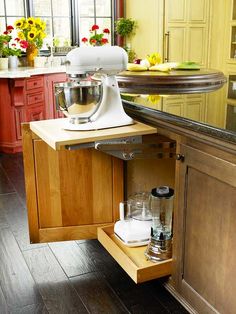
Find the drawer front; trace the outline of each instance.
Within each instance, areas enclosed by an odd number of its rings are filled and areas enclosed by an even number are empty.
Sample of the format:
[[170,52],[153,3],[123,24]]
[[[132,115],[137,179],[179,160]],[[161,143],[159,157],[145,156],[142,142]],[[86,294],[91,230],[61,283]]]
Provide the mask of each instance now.
[[39,92],[33,94],[29,94],[26,96],[27,100],[27,105],[30,105],[42,102],[44,102],[44,95],[43,91]]
[[27,121],[37,121],[45,119],[45,116],[44,107],[42,103],[41,105],[31,108],[28,109],[26,114],[27,116]]
[[31,78],[26,81],[26,90],[28,91],[39,88],[43,88],[44,84],[43,77],[34,77],[36,78]]

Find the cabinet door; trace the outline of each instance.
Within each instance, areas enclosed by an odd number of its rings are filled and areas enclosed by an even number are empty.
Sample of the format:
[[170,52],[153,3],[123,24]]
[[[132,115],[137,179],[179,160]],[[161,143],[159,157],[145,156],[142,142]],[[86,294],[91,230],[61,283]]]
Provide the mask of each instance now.
[[166,0],[165,33],[169,32],[169,36],[165,39],[169,41],[165,46],[170,50],[165,52],[165,57],[169,54],[169,61],[178,62],[187,61],[189,60],[194,61],[206,66],[207,64],[207,57],[208,41],[207,39],[209,27],[209,0]]
[[30,239],[32,243],[39,242],[48,242],[78,239],[88,239],[97,237],[97,227],[102,227],[115,221],[118,217],[119,202],[123,200],[123,173],[122,169],[123,165],[122,161],[94,149],[67,150],[55,151],[40,139],[34,138],[26,123],[24,127],[23,146],[28,214],[29,222]]
[[[236,164],[181,144],[180,151],[184,157],[184,161],[178,164],[177,190],[178,202],[175,214],[174,243],[174,269],[173,276],[177,291],[200,313],[236,313],[236,308],[235,296],[236,284],[235,280],[236,272],[235,268],[236,262],[236,254],[234,249],[236,242],[235,224],[236,220]],[[231,160],[235,160],[235,156],[231,156]]]

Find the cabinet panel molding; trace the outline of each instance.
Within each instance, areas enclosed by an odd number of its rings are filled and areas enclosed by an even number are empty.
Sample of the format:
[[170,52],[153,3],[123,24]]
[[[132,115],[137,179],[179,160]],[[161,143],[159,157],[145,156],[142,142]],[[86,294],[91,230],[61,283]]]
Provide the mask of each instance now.
[[177,164],[177,194],[174,230],[174,252],[173,279],[175,283],[176,289],[199,313],[213,313],[217,312],[224,313],[235,313],[236,309],[235,299],[233,294],[236,288],[236,284],[234,279],[236,274],[235,268],[236,258],[235,251],[231,249],[236,245],[235,225],[236,217],[236,163],[219,158],[214,155],[214,149],[212,149],[212,155],[185,145],[180,145],[179,150],[185,157],[184,162]]

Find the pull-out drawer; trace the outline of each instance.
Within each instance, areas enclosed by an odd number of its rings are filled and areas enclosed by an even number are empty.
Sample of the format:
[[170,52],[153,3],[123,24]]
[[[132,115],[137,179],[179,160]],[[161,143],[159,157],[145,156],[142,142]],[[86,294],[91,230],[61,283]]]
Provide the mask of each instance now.
[[43,88],[44,84],[43,76],[37,76],[29,79],[27,79],[26,84],[26,89],[27,91],[31,91],[31,90],[39,88]]
[[40,92],[35,93],[31,94],[28,94],[27,97],[27,105],[32,105],[40,102],[44,102],[44,92],[42,91]]
[[146,260],[144,253],[146,249],[146,246],[136,247],[128,247],[124,245],[118,240],[114,234],[114,225],[98,228],[98,239],[100,242],[118,263],[136,283],[139,283],[166,276],[171,274],[172,264],[172,259],[165,260],[156,263]]

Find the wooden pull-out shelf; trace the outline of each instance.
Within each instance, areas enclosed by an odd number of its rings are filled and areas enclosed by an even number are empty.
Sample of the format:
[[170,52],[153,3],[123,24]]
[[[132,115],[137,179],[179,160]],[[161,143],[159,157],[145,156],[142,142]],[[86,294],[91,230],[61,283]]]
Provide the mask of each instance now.
[[125,126],[91,131],[72,131],[64,130],[63,126],[68,118],[63,118],[61,119],[57,119],[38,121],[30,122],[30,128],[34,133],[55,150],[63,149],[67,145],[73,145],[85,143],[89,143],[100,140],[109,139],[150,134],[154,134],[157,133],[156,128],[149,126],[139,122],[136,122],[132,125]]
[[124,245],[115,237],[114,232],[114,225],[98,228],[98,239],[100,242],[118,263],[136,283],[139,283],[158,278],[166,276],[171,274],[172,264],[172,259],[155,263],[146,260],[144,253],[147,246],[137,247],[131,248]]

